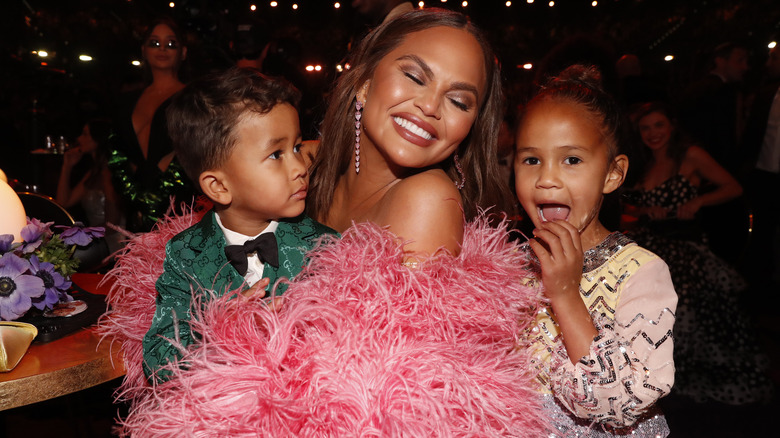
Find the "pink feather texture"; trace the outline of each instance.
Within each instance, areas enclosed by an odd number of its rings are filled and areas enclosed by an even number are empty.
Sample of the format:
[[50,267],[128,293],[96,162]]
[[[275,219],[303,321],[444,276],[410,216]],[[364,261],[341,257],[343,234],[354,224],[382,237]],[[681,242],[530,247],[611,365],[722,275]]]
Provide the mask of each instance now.
[[133,242],[112,274],[116,282],[110,300],[112,309],[103,320],[103,331],[121,343],[128,372],[119,395],[132,401],[130,415],[120,421],[121,435],[160,437],[189,436],[274,437],[392,437],[542,436],[547,428],[528,362],[529,356],[521,336],[531,323],[540,300],[539,291],[522,286],[527,273],[525,259],[503,231],[489,226],[485,217],[467,225],[460,256],[441,254],[412,269],[401,264],[403,242],[386,230],[371,224],[355,224],[339,240],[325,241],[311,253],[311,264],[291,285],[274,311],[263,300],[231,294],[214,300],[197,312],[192,326],[202,339],[188,350],[173,379],[152,388],[142,376],[140,344],[154,310],[154,282],[161,271],[164,242],[199,216],[170,218],[150,235]]

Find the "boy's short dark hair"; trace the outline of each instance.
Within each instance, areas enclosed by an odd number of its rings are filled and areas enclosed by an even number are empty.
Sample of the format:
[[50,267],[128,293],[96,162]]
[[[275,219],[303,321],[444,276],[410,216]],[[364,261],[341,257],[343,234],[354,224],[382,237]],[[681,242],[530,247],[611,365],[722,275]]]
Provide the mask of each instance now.
[[217,168],[224,164],[229,157],[237,140],[235,128],[243,115],[249,112],[254,112],[262,115],[268,113],[278,104],[287,103],[298,109],[301,93],[284,79],[266,77],[255,70],[234,67],[226,71],[207,75],[192,82],[174,96],[166,112],[168,128],[176,156],[186,173],[197,185],[199,176],[204,171]]

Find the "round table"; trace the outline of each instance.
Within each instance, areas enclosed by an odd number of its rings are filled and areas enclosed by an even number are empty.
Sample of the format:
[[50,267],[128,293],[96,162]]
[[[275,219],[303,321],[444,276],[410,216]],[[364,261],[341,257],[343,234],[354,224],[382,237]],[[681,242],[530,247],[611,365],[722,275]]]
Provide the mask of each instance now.
[[[50,399],[92,387],[124,375],[125,371],[120,348],[115,344],[112,349],[110,339],[106,339],[101,342],[92,326],[77,331],[59,339],[45,343],[33,343],[17,366],[12,371],[0,374],[0,410],[9,409]],[[105,294],[107,286],[98,287],[101,278],[100,274],[74,274],[72,280],[80,287],[92,293]]]

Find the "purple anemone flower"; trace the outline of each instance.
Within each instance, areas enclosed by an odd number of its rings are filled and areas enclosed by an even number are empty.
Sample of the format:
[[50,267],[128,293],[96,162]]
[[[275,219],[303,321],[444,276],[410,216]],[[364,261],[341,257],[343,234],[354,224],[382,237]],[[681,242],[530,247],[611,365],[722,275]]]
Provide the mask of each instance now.
[[22,249],[23,253],[28,254],[34,252],[43,242],[43,238],[51,235],[51,231],[50,227],[54,222],[50,222],[44,223],[37,219],[28,217],[28,224],[22,229],[20,234],[22,239],[24,242]]
[[28,261],[19,257],[12,253],[8,253],[0,257],[0,320],[14,320],[25,314],[30,308],[32,304],[31,299],[41,296],[44,292],[44,283],[42,279],[33,275],[26,274],[30,266]]
[[70,227],[59,226],[58,228],[64,228],[64,231],[60,235],[60,237],[66,245],[72,245],[85,246],[89,244],[93,239],[103,237],[105,232],[104,227],[84,227],[82,223],[77,222],[74,226]]
[[13,244],[14,236],[11,234],[4,234],[0,235],[0,253],[4,254],[13,248]]
[[52,307],[61,301],[69,301],[70,296],[66,294],[67,289],[71,286],[71,282],[67,280],[57,271],[52,263],[39,261],[36,255],[32,255],[29,260],[31,273],[42,280],[44,285],[44,294],[37,298],[32,298],[32,305],[41,310]]

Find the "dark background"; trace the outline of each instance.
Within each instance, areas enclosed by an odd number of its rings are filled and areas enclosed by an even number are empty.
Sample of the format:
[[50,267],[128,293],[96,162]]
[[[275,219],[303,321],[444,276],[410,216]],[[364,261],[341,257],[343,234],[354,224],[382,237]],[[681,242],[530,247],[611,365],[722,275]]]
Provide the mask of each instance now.
[[[293,11],[291,0],[278,0],[279,6],[272,8],[269,0],[256,1],[257,11],[250,11],[248,1],[220,0],[179,0],[172,9],[168,0],[4,0],[0,6],[0,168],[12,179],[29,182],[57,179],[59,156],[31,155],[30,151],[44,146],[45,135],[75,139],[87,118],[111,115],[116,94],[144,85],[142,68],[130,64],[139,59],[144,27],[154,16],[170,15],[186,30],[189,55],[183,72],[185,81],[213,70],[225,69],[235,61],[230,46],[238,23],[250,20],[265,28],[270,36],[287,41],[288,54],[303,89],[316,103],[307,109],[315,115],[322,110],[321,99],[337,76],[336,65],[346,60],[350,42],[366,32],[369,26],[349,7],[350,0],[343,1],[340,9],[334,9],[332,0],[298,0],[299,9]],[[777,0],[724,1],[644,0],[600,0],[595,8],[589,0],[558,0],[552,9],[545,0],[515,0],[509,8],[504,0],[472,0],[465,9],[458,0],[429,0],[426,5],[464,11],[489,34],[503,68],[504,84],[512,105],[521,102],[533,87],[534,78],[550,64],[550,55],[564,52],[560,46],[578,40],[577,53],[600,57],[612,64],[625,53],[638,55],[647,81],[672,101],[692,81],[708,70],[707,59],[712,49],[723,41],[738,41],[749,47],[751,69],[742,85],[747,96],[760,85],[769,42],[780,39],[780,7]],[[38,436],[107,437],[118,413],[127,413],[123,404],[111,404],[117,380],[73,395],[0,413],[0,436],[33,438]],[[760,406],[734,406],[688,403],[670,396],[661,401],[673,431],[672,437],[716,437],[771,436],[779,400]],[[780,382],[780,351],[776,299],[767,303],[746,297],[759,327],[759,340],[771,356],[773,381]],[[321,72],[306,73],[305,65],[322,65]],[[88,63],[77,60],[80,54],[89,54],[94,60]],[[47,50],[51,55],[44,60],[32,51]],[[521,66],[530,61],[534,67],[528,71]],[[672,54],[675,60],[665,63],[664,56]]]
[[[234,62],[230,47],[238,23],[249,20],[259,24],[270,36],[287,40],[289,60],[296,66],[299,85],[308,96],[315,96],[308,110],[314,120],[322,111],[321,96],[328,90],[337,74],[336,67],[347,55],[350,42],[366,32],[369,26],[352,9],[347,0],[336,10],[333,0],[278,0],[278,7],[270,7],[270,0],[254,2],[238,0],[178,0],[172,9],[168,0],[10,0],[0,7],[0,167],[10,179],[29,180],[36,170],[28,151],[42,147],[46,135],[76,138],[87,118],[110,115],[113,100],[119,92],[144,85],[141,67],[131,65],[131,60],[140,60],[141,33],[151,18],[165,14],[177,20],[186,32],[189,54],[183,73],[185,81],[209,71],[227,67]],[[744,85],[747,92],[757,86],[768,51],[767,44],[780,34],[780,8],[775,0],[731,1],[601,0],[595,8],[589,0],[558,0],[553,8],[545,1],[516,0],[507,8],[505,0],[472,0],[465,9],[459,1],[430,0],[426,5],[463,11],[488,32],[503,67],[506,91],[515,103],[528,93],[545,57],[557,46],[575,37],[612,64],[621,54],[632,53],[640,57],[644,74],[669,96],[675,96],[687,83],[705,71],[708,54],[715,45],[728,40],[741,41],[751,47],[751,70]],[[305,65],[322,65],[321,72],[306,73]],[[94,61],[79,62],[78,55],[89,54]],[[44,59],[33,53],[45,49],[50,55]],[[530,61],[535,67],[525,71],[521,66]],[[667,63],[662,58],[671,53],[676,59]]]

